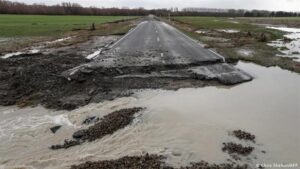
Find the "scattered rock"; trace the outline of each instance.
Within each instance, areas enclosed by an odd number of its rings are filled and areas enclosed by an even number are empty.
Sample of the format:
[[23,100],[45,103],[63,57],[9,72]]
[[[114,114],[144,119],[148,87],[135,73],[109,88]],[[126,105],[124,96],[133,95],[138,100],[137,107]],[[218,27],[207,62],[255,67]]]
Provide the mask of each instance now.
[[60,125],[56,125],[58,126],[51,127],[50,130],[53,132],[51,133],[55,133],[63,126]]
[[234,136],[241,140],[246,140],[250,141],[255,142],[255,135],[253,135],[247,132],[240,130],[234,130],[233,133]]
[[223,146],[222,151],[227,152],[230,154],[235,154],[233,153],[245,156],[248,156],[254,149],[254,147],[249,146],[245,147],[240,144],[235,144],[237,143],[228,142],[230,143],[223,143],[224,147]]

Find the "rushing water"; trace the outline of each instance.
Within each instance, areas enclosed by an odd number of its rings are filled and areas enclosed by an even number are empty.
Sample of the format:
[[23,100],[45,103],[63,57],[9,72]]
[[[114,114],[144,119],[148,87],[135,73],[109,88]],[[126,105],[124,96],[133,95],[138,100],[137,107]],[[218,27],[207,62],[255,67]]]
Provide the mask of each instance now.
[[[258,163],[300,163],[300,136],[299,132],[300,124],[300,75],[275,67],[267,68],[248,63],[240,63],[236,66],[256,77],[253,81],[245,83],[229,88],[208,87],[195,89],[189,88],[176,91],[148,90],[140,91],[131,97],[122,98],[97,104],[91,104],[70,112],[63,111],[55,112],[40,107],[20,109],[13,107],[1,107],[0,112],[0,167],[25,168],[68,168],[68,166],[90,160],[114,159],[127,155],[140,155],[147,152],[167,156],[167,163],[176,166],[185,165],[190,162],[204,160],[218,163],[225,162],[229,156],[221,151],[222,143],[228,141],[241,142],[228,134],[228,132],[237,129],[243,129],[256,135],[256,139],[255,150],[248,160],[242,160],[251,165]],[[53,151],[47,148],[52,144],[62,143],[64,139],[71,136],[72,132],[82,127],[81,123],[84,118],[91,115],[102,116],[114,110],[135,106],[148,107],[141,115],[137,117],[133,124],[99,140],[70,148],[71,149]],[[64,125],[56,134],[52,134],[49,128],[57,124]],[[266,155],[260,152],[266,150]]]

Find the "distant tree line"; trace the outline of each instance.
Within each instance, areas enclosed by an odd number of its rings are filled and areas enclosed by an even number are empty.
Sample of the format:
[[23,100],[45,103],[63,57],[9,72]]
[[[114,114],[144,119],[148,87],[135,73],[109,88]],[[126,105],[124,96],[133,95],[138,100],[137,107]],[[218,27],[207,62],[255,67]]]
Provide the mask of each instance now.
[[239,9],[237,10],[233,9],[223,10],[219,10],[222,12],[197,11],[193,11],[185,10],[179,11],[178,8],[164,9],[160,9],[148,10],[141,8],[130,9],[128,8],[108,8],[86,7],[82,7],[80,4],[76,3],[65,2],[61,4],[57,5],[48,6],[44,4],[37,4],[29,5],[24,3],[8,1],[9,0],[0,0],[0,14],[28,14],[51,15],[112,15],[114,16],[119,15],[142,16],[152,14],[159,16],[170,16],[168,15],[177,16],[212,16],[235,17],[295,17],[300,16],[300,13],[292,12],[276,11],[276,12],[261,10],[254,10],[250,11]]
[[30,5],[23,3],[7,1],[8,0],[0,0],[0,14],[30,14],[51,15],[134,15],[132,16],[139,15],[145,15],[149,14],[150,11],[146,10],[142,8],[133,9],[125,8],[107,8],[87,7],[83,7],[79,4],[75,3],[65,2],[61,4],[57,5],[49,6],[42,4],[36,4]]
[[276,11],[258,10],[250,10],[252,11],[241,9],[229,9],[225,11],[221,10],[220,11],[222,12],[211,12],[191,11],[185,10],[183,9],[182,11],[178,12],[174,12],[174,15],[183,16],[214,16],[233,17],[300,17],[300,13],[298,12],[294,12]]

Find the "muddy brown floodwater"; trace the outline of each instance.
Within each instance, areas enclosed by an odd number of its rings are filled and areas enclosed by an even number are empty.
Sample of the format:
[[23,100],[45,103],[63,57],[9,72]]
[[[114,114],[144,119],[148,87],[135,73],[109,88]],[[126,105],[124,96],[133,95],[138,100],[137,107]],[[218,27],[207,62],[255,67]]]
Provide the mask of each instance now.
[[[298,130],[300,126],[300,78],[299,74],[294,73],[275,67],[267,68],[248,63],[239,62],[237,66],[255,77],[253,81],[235,86],[231,88],[209,87],[180,89],[176,91],[156,90],[142,90],[129,97],[125,97],[110,101],[90,104],[72,111],[58,111],[48,110],[40,106],[32,108],[19,109],[15,107],[0,107],[0,168],[31,168],[60,169],[83,163],[87,161],[110,160],[121,158],[127,156],[154,154],[165,156],[166,164],[176,167],[185,166],[192,162],[197,162],[204,160],[210,163],[224,163],[228,159],[232,159],[230,155],[222,151],[223,143],[233,142],[245,146],[253,146],[255,150],[247,157],[243,157],[236,163],[247,164],[254,168],[257,163],[300,163],[299,157],[300,151],[300,136]],[[134,119],[132,124],[100,139],[73,147],[54,151],[49,149],[50,145],[62,142],[66,137],[71,138],[74,132],[85,127],[81,122],[87,117],[96,116],[100,118],[113,111],[129,107],[147,107],[141,114]],[[228,133],[240,129],[255,135],[255,143],[238,139]],[[49,129],[56,125],[63,125],[54,135]]]

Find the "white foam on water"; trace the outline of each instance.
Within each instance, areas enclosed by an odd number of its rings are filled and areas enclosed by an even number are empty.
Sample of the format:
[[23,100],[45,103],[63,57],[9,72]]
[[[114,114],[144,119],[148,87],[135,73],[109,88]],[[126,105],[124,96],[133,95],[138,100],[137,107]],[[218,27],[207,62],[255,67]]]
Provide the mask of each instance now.
[[272,29],[274,29],[286,32],[295,33],[300,33],[300,28],[293,28],[285,27],[281,27],[267,26],[267,28]]

